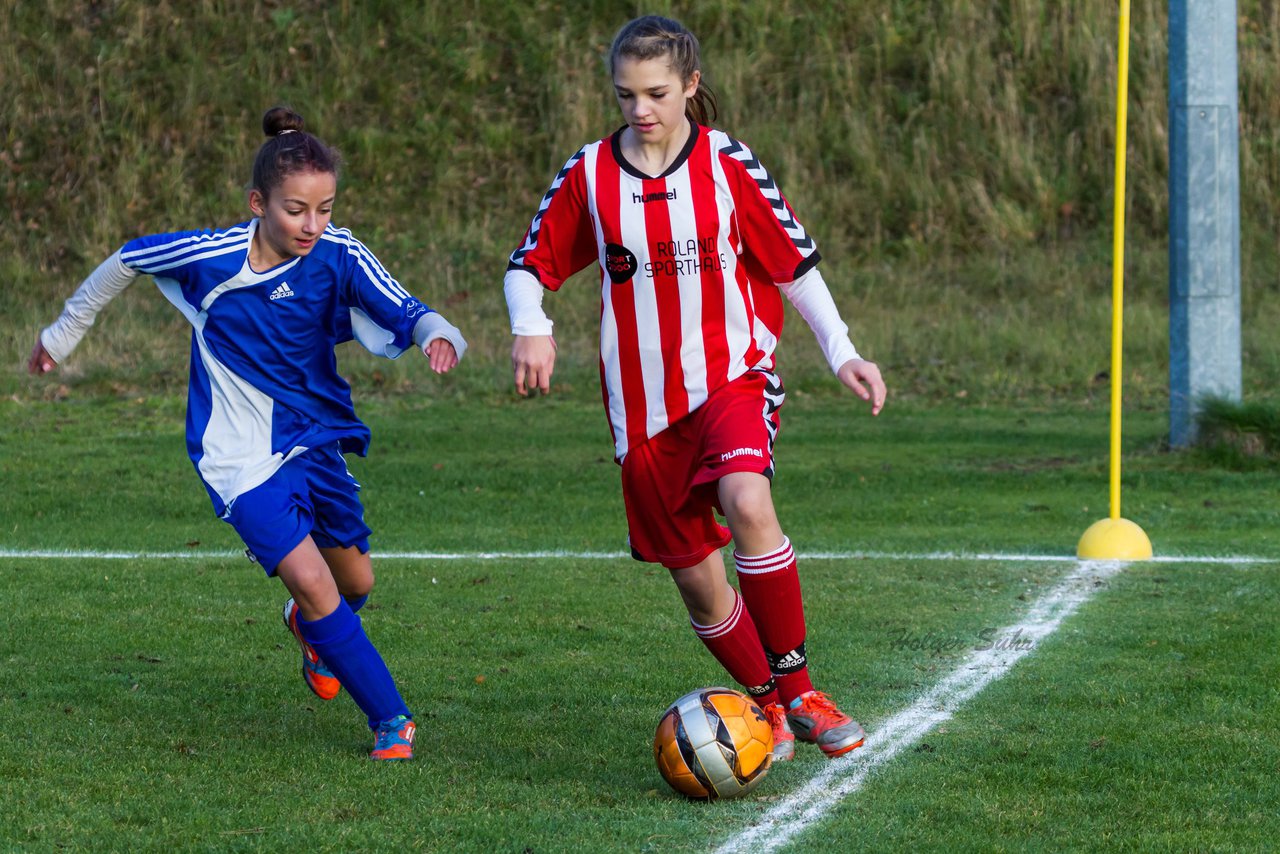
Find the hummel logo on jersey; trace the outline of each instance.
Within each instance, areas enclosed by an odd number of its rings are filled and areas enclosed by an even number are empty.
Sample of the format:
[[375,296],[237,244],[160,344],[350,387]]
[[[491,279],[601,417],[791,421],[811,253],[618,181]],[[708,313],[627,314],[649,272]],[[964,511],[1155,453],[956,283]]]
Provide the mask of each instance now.
[[269,297],[271,301],[295,296],[295,292],[290,288],[287,282],[283,282],[273,290]]
[[657,191],[641,195],[636,193],[632,194],[633,203],[644,204],[656,201],[673,200],[677,199],[677,191],[673,189],[666,192]]
[[751,456],[761,458],[765,457],[763,451],[757,448],[744,447],[727,452],[721,454],[720,459],[723,462],[741,456]]

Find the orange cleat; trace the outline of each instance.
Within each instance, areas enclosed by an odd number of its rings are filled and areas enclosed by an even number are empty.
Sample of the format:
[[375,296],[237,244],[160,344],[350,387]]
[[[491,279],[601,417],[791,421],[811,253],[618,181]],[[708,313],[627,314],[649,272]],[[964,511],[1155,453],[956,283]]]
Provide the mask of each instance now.
[[284,605],[283,616],[284,622],[299,644],[302,651],[302,674],[305,682],[310,690],[323,700],[331,700],[337,696],[341,689],[341,683],[324,664],[311,645],[304,640],[298,628],[297,619],[299,608],[291,597]]
[[416,730],[416,724],[404,715],[400,715],[379,724],[375,731],[375,745],[369,757],[375,760],[409,760],[413,758],[413,746]]
[[865,736],[861,726],[839,710],[826,695],[818,691],[809,691],[792,701],[786,715],[795,737],[806,742],[815,743],[827,756],[832,758],[846,754],[864,743]]
[[794,759],[795,737],[788,723],[786,710],[781,704],[776,702],[761,707],[773,730],[774,746],[772,753],[774,762],[789,761]]

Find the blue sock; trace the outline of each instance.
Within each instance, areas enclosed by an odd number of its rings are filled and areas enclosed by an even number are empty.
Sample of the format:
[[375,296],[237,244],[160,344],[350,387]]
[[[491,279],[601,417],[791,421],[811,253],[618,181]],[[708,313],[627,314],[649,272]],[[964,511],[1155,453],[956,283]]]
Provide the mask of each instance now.
[[366,603],[370,595],[367,594],[359,597],[343,596],[353,613],[358,613],[360,610]]
[[412,716],[400,695],[384,661],[365,633],[359,620],[345,600],[341,600],[334,612],[315,621],[307,621],[299,615],[297,621],[300,633],[339,680],[362,711],[366,714],[370,728],[399,715]]

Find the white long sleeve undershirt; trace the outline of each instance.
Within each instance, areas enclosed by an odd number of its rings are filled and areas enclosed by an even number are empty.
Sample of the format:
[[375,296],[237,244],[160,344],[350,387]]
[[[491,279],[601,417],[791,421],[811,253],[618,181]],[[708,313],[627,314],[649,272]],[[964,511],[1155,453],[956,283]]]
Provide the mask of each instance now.
[[70,355],[95,321],[97,315],[111,300],[125,290],[139,274],[125,265],[118,250],[89,275],[65,303],[63,311],[54,323],[41,332],[40,339],[45,350],[55,362],[61,363]]
[[512,334],[519,336],[530,336],[551,335],[554,324],[547,316],[542,307],[543,296],[546,290],[533,274],[521,269],[509,269],[504,277],[504,290],[509,312]]
[[850,339],[848,326],[842,319],[831,295],[830,291],[817,267],[813,267],[797,280],[780,286],[783,293],[801,315],[813,332],[833,373],[837,373],[840,367],[850,360],[861,358]]

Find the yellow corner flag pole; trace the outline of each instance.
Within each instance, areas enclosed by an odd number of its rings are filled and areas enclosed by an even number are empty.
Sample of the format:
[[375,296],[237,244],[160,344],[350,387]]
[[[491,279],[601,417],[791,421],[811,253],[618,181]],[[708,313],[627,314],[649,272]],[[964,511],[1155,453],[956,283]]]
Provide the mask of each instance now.
[[1080,558],[1123,560],[1138,560],[1152,557],[1152,546],[1145,532],[1136,524],[1120,516],[1121,406],[1124,238],[1126,137],[1130,8],[1130,0],[1120,0],[1117,101],[1114,224],[1113,233],[1113,307],[1112,330],[1110,449],[1110,516],[1089,527],[1079,541],[1077,553]]

